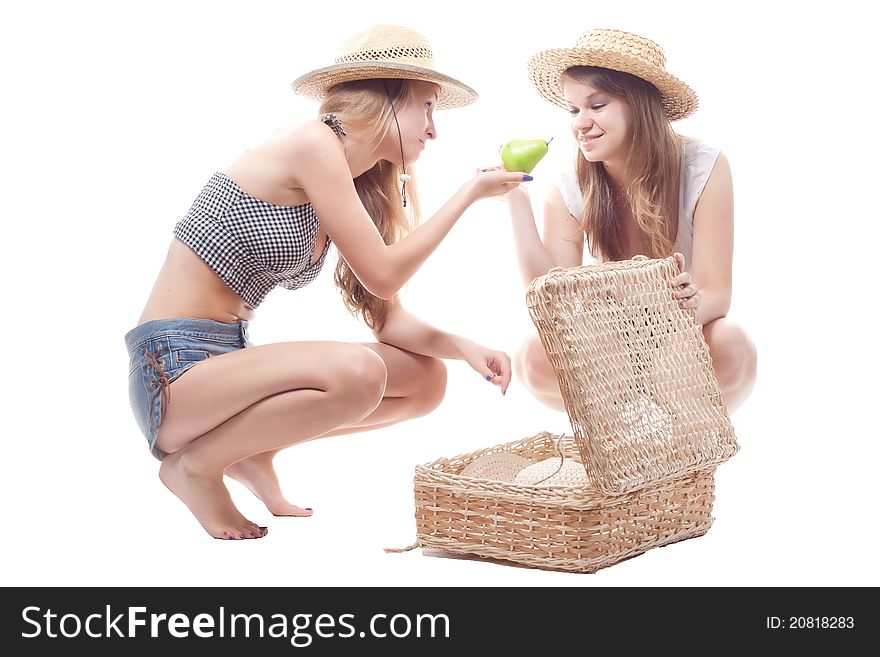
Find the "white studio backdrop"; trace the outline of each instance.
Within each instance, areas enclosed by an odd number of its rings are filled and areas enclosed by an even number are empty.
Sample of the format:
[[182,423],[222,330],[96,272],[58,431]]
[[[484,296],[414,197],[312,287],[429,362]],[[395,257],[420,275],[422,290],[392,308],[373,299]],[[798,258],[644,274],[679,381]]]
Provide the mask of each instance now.
[[[383,2],[34,2],[1,10],[0,35],[4,88],[0,174],[3,193],[3,279],[6,283],[4,434],[7,464],[0,490],[10,526],[0,578],[7,585],[752,585],[877,585],[874,466],[879,455],[873,415],[877,361],[873,305],[877,134],[872,91],[875,52],[860,4],[655,2],[576,3],[560,1],[403,3]],[[544,192],[573,150],[565,113],[540,100],[527,81],[525,61],[539,49],[569,46],[590,27],[615,27],[647,36],[664,46],[670,71],[693,86],[701,98],[700,110],[676,129],[722,147],[732,164],[736,202],[735,288],[731,318],[745,326],[759,348],[759,380],[752,398],[732,417],[743,450],[717,473],[715,525],[706,536],[634,559],[589,577],[384,550],[414,542],[412,472],[417,464],[568,426],[566,416],[542,408],[516,380],[505,398],[461,362],[450,362],[447,399],[433,414],[389,429],[298,445],[277,458],[282,482],[291,501],[317,509],[313,519],[273,519],[249,492],[231,481],[232,494],[248,518],[271,526],[268,539],[231,544],[209,539],[182,504],[164,488],[127,407],[123,335],[136,322],[167,248],[173,227],[210,175],[286,123],[315,117],[316,105],[293,95],[288,84],[299,74],[330,63],[340,42],[369,24],[385,22],[410,26],[429,36],[439,68],[481,92],[477,105],[435,115],[439,135],[416,165],[426,219],[476,168],[497,163],[497,148],[510,138],[554,138],[550,155],[536,168],[530,189],[539,216]],[[504,202],[487,199],[472,207],[404,291],[404,305],[435,325],[512,353],[530,326]],[[319,280],[296,294],[277,289],[261,306],[251,332],[254,342],[321,339],[367,341],[372,335],[346,312],[331,280],[335,250]]]

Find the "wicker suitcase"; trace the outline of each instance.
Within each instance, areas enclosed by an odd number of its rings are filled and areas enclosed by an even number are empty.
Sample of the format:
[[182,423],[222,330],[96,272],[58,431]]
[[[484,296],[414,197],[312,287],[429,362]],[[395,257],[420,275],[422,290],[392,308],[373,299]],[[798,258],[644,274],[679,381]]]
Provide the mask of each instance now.
[[[555,270],[531,282],[527,294],[528,308],[557,377],[574,436],[555,436],[548,433],[416,467],[414,481],[418,546],[493,558],[546,569],[592,572],[657,547],[704,534],[712,524],[715,468],[736,453],[738,445],[713,372],[707,346],[693,311],[682,310],[672,296],[671,280],[678,272],[674,259],[637,259]],[[534,461],[557,457],[583,463],[588,480],[586,486],[530,485],[464,475],[478,459],[505,452]]]

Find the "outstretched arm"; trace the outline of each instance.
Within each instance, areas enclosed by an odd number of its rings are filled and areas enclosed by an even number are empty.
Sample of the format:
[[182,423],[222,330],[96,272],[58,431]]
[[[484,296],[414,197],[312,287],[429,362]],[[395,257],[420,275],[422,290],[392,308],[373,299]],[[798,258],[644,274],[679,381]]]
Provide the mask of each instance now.
[[539,236],[528,192],[522,186],[509,191],[506,196],[511,215],[514,239],[522,277],[526,285],[536,277],[545,274],[553,267],[569,267],[581,265],[583,255],[583,239],[581,230],[577,220],[571,216],[558,190],[554,186],[546,200],[544,210],[544,236],[543,241]]
[[289,156],[291,169],[295,169],[296,184],[304,190],[327,233],[360,281],[369,292],[382,299],[391,299],[420,267],[468,207],[478,199],[503,193],[521,182],[523,174],[498,171],[481,172],[461,186],[436,214],[406,237],[391,245],[385,244],[374,223],[358,197],[342,145],[331,131],[319,122],[309,122],[299,129],[292,140]]
[[511,379],[511,369],[510,358],[506,353],[489,349],[463,337],[440,330],[405,310],[396,298],[382,329],[373,332],[378,341],[415,353],[438,358],[464,360],[485,379],[501,387],[501,392],[505,393]]

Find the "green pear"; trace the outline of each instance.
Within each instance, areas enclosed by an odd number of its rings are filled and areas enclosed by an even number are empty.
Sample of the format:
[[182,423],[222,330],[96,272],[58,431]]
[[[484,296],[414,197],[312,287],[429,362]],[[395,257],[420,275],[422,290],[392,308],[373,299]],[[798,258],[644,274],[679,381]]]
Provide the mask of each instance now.
[[531,140],[515,139],[506,143],[501,149],[500,153],[502,161],[506,170],[526,173],[530,173],[548,151],[550,142],[543,140]]

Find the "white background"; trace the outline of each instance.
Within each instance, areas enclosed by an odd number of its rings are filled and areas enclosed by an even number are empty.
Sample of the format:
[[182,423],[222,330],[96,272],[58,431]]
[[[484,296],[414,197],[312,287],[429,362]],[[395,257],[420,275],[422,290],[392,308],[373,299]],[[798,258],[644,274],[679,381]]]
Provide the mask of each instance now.
[[[596,586],[657,585],[877,585],[877,333],[874,296],[877,207],[876,38],[857,3],[542,2],[382,2],[19,2],[0,17],[2,241],[4,374],[2,499],[6,526],[0,578],[5,585],[513,585]],[[718,471],[713,528],[705,537],[651,552],[589,577],[411,553],[385,555],[383,548],[408,546],[415,538],[412,493],[413,465],[568,426],[564,415],[544,410],[516,380],[505,398],[461,362],[450,362],[447,400],[434,414],[393,428],[293,447],[277,462],[288,498],[317,510],[313,519],[273,519],[250,493],[231,481],[234,498],[248,517],[271,528],[267,539],[233,543],[211,540],[179,501],[165,489],[128,408],[124,334],[137,320],[169,243],[172,227],[212,173],[286,123],[315,117],[316,105],[292,95],[288,84],[301,73],[330,63],[340,42],[367,25],[383,21],[411,26],[429,36],[440,68],[481,92],[477,105],[435,115],[439,136],[417,165],[426,217],[478,167],[495,164],[498,145],[511,138],[557,138],[531,185],[536,206],[559,165],[572,154],[566,114],[537,97],[526,78],[525,61],[538,49],[569,46],[590,27],[615,27],[651,37],[665,47],[670,71],[697,89],[701,110],[676,129],[724,148],[733,168],[736,202],[735,290],[731,317],[746,327],[761,353],[755,394],[733,418],[742,451]],[[504,202],[483,201],[470,209],[406,289],[406,306],[436,325],[512,353],[529,325]],[[331,281],[333,256],[317,283],[295,293],[277,289],[261,306],[251,332],[255,342],[310,339],[369,340],[369,331],[347,315]]]

